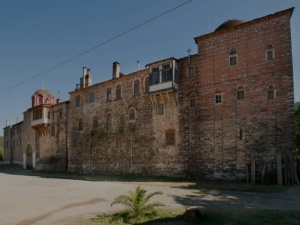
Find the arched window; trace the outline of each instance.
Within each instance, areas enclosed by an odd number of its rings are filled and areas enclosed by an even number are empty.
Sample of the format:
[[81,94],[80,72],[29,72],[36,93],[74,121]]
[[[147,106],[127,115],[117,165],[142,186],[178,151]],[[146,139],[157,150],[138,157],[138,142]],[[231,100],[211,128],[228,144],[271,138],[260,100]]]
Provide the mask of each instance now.
[[75,105],[76,107],[80,107],[80,95],[77,95],[76,97],[76,101]]
[[96,116],[94,117],[93,118],[93,129],[98,128],[98,117]]
[[38,105],[42,104],[43,97],[42,96],[38,96]]
[[149,93],[149,77],[146,77],[145,80],[145,93]]
[[135,110],[136,109],[132,108],[130,109],[129,110],[129,120],[135,120],[136,118]]
[[78,128],[79,130],[83,130],[83,122],[82,118],[80,118],[78,124]]
[[111,113],[108,113],[106,116],[106,125],[109,126],[112,124],[112,118]]
[[94,92],[91,92],[89,95],[89,103],[93,103],[95,101],[95,97]]
[[107,102],[111,101],[112,97],[111,88],[108,88],[106,94],[106,100]]
[[140,81],[139,80],[135,80],[134,83],[134,95],[140,95]]
[[116,88],[116,99],[121,99],[121,85],[117,85]]

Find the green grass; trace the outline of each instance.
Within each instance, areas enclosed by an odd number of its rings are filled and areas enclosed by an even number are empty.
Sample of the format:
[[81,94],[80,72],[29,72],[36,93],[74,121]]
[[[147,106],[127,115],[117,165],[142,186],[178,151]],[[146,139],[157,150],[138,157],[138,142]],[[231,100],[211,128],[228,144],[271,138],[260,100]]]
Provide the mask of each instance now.
[[[214,209],[206,210],[207,214],[207,218],[200,222],[194,221],[188,221],[183,217],[184,209],[170,210],[163,209],[158,211],[156,215],[148,216],[143,218],[143,220],[130,223],[128,224],[137,225],[162,225],[168,223],[174,222],[174,224],[182,224],[177,221],[184,221],[185,224],[194,225],[198,224],[205,225],[273,225],[298,225],[300,220],[300,213],[295,211],[285,211],[269,210],[229,209],[223,210]],[[58,223],[61,225],[70,225],[68,224],[77,225],[77,224],[84,225],[107,225],[111,224],[118,225],[129,225],[123,222],[119,215],[120,214],[103,214],[97,216],[93,218],[87,219],[80,218],[76,219],[73,218],[71,223]]]

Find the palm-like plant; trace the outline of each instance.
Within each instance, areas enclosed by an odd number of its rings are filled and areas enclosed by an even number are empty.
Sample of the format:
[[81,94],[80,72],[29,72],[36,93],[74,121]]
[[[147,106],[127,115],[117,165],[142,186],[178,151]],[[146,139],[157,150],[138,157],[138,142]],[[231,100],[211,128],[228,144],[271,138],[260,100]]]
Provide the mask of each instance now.
[[124,205],[130,209],[129,214],[128,212],[127,216],[132,218],[139,219],[147,214],[151,213],[153,212],[155,207],[160,206],[165,206],[159,202],[155,202],[147,204],[150,198],[156,195],[160,195],[163,193],[161,192],[157,192],[151,193],[147,195],[147,191],[139,186],[138,186],[135,192],[131,191],[130,190],[128,195],[121,195],[114,199],[114,203],[113,201],[111,205],[112,206],[116,204],[120,204]]

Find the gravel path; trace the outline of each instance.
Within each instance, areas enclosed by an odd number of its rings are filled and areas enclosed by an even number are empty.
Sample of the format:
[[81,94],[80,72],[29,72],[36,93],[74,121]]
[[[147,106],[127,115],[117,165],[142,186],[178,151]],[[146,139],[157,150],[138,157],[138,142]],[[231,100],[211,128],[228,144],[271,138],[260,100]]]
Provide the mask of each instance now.
[[[300,211],[300,187],[295,187],[284,193],[260,193],[217,191],[206,191],[187,189],[171,188],[176,184],[169,182],[145,182],[141,183],[135,182],[102,182],[45,178],[31,176],[2,173],[0,172],[0,225],[43,225],[56,224],[57,221],[67,217],[87,216],[88,217],[100,213],[116,211],[122,207],[116,205],[112,207],[110,205],[114,198],[121,194],[126,194],[129,190],[133,190],[139,185],[141,185],[150,192],[161,191],[165,194],[161,196],[156,196],[154,200],[158,200],[164,204],[169,208],[175,208],[200,205],[210,208],[227,208],[234,207],[288,210],[295,210]],[[181,186],[187,185],[184,182]]]

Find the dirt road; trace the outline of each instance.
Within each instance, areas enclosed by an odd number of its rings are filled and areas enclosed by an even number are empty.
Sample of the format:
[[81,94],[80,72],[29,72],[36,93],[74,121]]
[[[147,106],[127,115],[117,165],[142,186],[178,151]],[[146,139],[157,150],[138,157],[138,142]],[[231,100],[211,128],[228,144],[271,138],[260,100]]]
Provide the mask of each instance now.
[[14,174],[2,173],[0,170],[0,225],[30,225],[28,224],[40,225],[55,224],[56,221],[66,217],[71,217],[83,215],[87,215],[118,210],[121,206],[109,206],[116,196],[127,193],[129,190],[133,190],[140,184],[150,192],[159,191],[163,191],[163,195],[153,200],[158,200],[170,208],[174,208],[199,205],[205,206],[209,208],[214,208],[218,207],[222,208],[234,207],[291,210],[296,210],[300,211],[300,187],[295,187],[284,193],[269,193],[229,192],[212,190],[208,191],[188,189],[173,188],[174,183],[158,182],[145,182],[141,183],[135,182],[102,182],[45,178],[30,176],[26,176],[26,174]]

